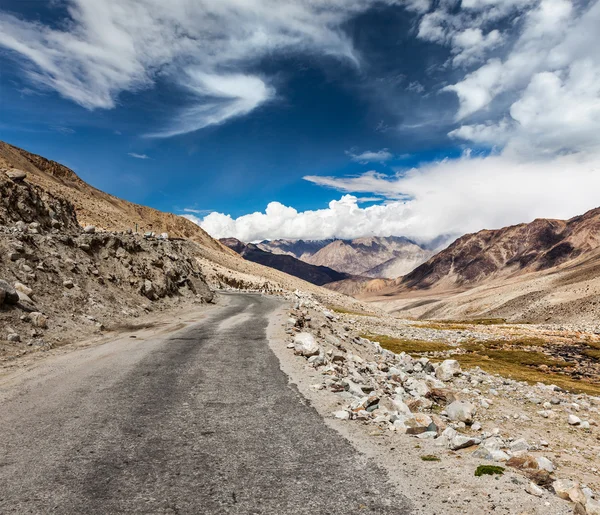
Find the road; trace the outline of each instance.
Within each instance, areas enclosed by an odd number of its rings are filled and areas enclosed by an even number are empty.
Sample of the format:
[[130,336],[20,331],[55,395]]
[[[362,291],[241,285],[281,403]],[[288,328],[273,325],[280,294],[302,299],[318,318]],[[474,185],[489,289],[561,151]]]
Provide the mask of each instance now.
[[388,486],[385,474],[325,423],[288,381],[266,339],[269,314],[282,304],[273,298],[242,294],[229,296],[227,305],[213,309],[204,320],[181,331],[142,340],[114,341],[47,359],[14,382],[2,380],[0,390],[0,513],[86,513],[300,514],[411,513],[409,502]]

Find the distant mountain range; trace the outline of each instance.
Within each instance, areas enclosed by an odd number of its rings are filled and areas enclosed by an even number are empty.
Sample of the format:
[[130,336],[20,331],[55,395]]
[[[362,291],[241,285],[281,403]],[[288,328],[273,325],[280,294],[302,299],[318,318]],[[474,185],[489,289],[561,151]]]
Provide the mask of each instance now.
[[319,266],[324,266],[337,271],[357,276],[376,278],[396,278],[409,272],[428,259],[433,255],[432,251],[404,237],[367,237],[351,240],[323,240],[317,241],[291,240],[283,240],[263,241],[257,245],[260,249],[273,253],[293,256],[307,263]]
[[350,274],[342,273],[327,267],[314,265],[305,262],[289,254],[275,253],[263,250],[253,243],[246,244],[234,238],[224,238],[219,241],[239,254],[246,260],[261,264],[278,270],[302,279],[319,286],[333,282],[348,279],[352,277]]
[[568,220],[541,219],[496,230],[485,230],[463,236],[409,273],[400,278],[369,280],[354,278],[327,284],[327,288],[365,300],[375,302],[385,308],[405,316],[422,318],[497,317],[539,322],[551,320],[588,322],[597,319],[600,294],[600,207]]

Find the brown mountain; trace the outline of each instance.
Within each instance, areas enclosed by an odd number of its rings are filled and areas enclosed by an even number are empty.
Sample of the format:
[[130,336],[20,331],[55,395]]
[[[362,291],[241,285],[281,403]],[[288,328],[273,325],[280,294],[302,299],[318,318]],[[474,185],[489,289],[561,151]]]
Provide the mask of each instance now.
[[512,226],[497,230],[484,230],[474,234],[465,235],[405,276],[400,281],[400,286],[420,289],[441,286],[452,286],[465,287],[498,277],[528,272],[546,270],[571,260],[600,246],[600,209],[595,209],[569,220],[537,219],[530,223]]
[[123,231],[138,228],[139,232],[151,231],[157,233],[167,233],[171,236],[190,239],[210,248],[224,252],[230,252],[197,225],[187,219],[168,213],[161,212],[152,208],[132,203],[103,192],[86,183],[76,175],[74,171],[58,163],[0,141],[0,168],[17,168],[28,173],[28,182],[42,188],[60,198],[66,199],[75,206],[79,222],[83,225],[91,224],[103,229],[113,231]]
[[302,279],[319,286],[332,282],[347,279],[351,277],[349,274],[341,273],[328,267],[312,265],[305,262],[290,255],[273,253],[263,250],[257,245],[251,243],[246,244],[235,238],[224,238],[219,240],[247,260],[273,268]]
[[260,249],[275,253],[283,253],[292,255],[308,263],[319,266],[325,266],[339,272],[367,277],[380,277],[395,278],[410,271],[430,257],[433,253],[412,241],[402,237],[366,237],[352,240],[340,240],[304,241],[276,240],[259,244]]
[[497,230],[485,230],[462,237],[405,276],[394,280],[364,282],[349,280],[328,284],[328,288],[366,300],[404,317],[450,319],[476,317],[499,317],[514,321],[596,324],[600,313],[600,209],[596,209],[568,220],[538,219],[530,223],[516,225]]

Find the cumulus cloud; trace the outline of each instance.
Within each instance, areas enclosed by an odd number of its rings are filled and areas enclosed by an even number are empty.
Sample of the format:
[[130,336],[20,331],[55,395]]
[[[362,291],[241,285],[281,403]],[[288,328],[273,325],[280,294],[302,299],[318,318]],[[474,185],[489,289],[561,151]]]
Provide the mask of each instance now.
[[351,157],[352,161],[363,163],[370,163],[375,162],[382,163],[390,160],[394,157],[392,153],[390,153],[388,149],[382,149],[378,151],[365,151],[357,154],[351,151],[346,151],[346,154]]
[[278,52],[303,52],[334,56],[355,64],[358,60],[351,42],[340,28],[346,21],[378,4],[401,5],[417,13],[428,8],[428,0],[368,0],[361,2],[337,0],[174,0],[167,2],[160,0],[65,0],[67,18],[53,25],[21,19],[0,10],[0,45],[26,60],[25,71],[32,82],[50,89],[88,109],[110,109],[117,105],[121,92],[133,92],[152,87],[158,78],[170,81],[189,94],[191,104],[175,118],[170,126],[151,135],[167,137],[195,130],[246,114],[271,99],[275,93],[268,77],[262,77],[254,71],[254,65],[262,58]]
[[298,239],[353,238],[368,235],[404,235],[419,241],[429,241],[440,235],[460,235],[486,228],[491,229],[533,220],[538,217],[561,218],[572,217],[598,205],[597,191],[600,186],[600,158],[581,155],[562,156],[544,161],[523,162],[501,155],[482,157],[468,157],[429,164],[392,178],[371,172],[359,178],[307,177],[310,181],[346,192],[376,191],[392,200],[383,204],[360,208],[356,197],[348,194],[323,209],[300,212],[293,208],[277,202],[270,203],[264,211],[233,218],[227,214],[212,213],[202,219],[190,217],[215,237],[236,237],[244,241],[280,238]]

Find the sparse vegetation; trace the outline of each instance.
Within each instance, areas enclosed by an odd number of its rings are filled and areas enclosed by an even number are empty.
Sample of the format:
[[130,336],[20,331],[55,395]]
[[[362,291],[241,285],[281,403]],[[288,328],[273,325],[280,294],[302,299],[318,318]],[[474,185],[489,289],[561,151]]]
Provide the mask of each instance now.
[[461,330],[472,325],[482,325],[486,326],[491,325],[501,325],[507,323],[505,319],[499,318],[480,318],[482,319],[462,320],[444,320],[426,321],[414,324],[415,327],[418,327],[441,330]]
[[375,341],[381,344],[381,346],[397,354],[404,352],[411,355],[418,355],[427,352],[432,352],[449,350],[454,348],[444,343],[421,340],[415,340],[398,338],[382,335],[362,334],[361,336],[370,340]]
[[477,467],[475,472],[475,476],[480,477],[483,475],[497,475],[495,474],[502,475],[505,470],[503,467],[490,465],[481,465]]
[[373,316],[373,314],[365,312],[361,312],[349,310],[338,306],[329,306],[328,308],[335,313],[352,315],[357,316]]
[[438,457],[434,455],[425,455],[421,456],[421,458],[422,461],[431,462],[437,462],[442,460]]

